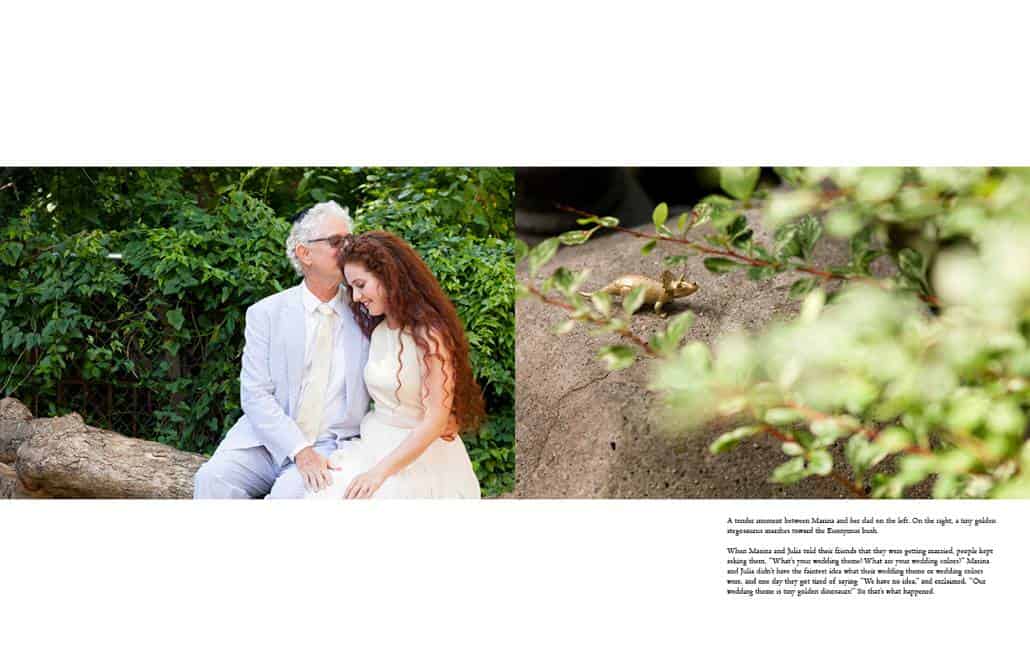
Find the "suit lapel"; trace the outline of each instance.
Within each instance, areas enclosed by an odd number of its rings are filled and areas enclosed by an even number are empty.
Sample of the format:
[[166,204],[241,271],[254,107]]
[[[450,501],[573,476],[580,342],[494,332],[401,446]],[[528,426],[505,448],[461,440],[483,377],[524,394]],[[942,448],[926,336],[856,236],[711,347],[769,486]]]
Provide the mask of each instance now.
[[282,326],[285,349],[289,387],[289,414],[296,415],[303,374],[306,328],[306,320],[300,288],[296,288],[295,292],[291,294],[286,305],[282,311]]
[[348,306],[346,316],[342,317],[340,331],[344,348],[345,366],[345,382],[348,407],[347,411],[351,413],[361,401],[357,398],[360,394],[364,370],[361,353],[363,341],[363,336]]

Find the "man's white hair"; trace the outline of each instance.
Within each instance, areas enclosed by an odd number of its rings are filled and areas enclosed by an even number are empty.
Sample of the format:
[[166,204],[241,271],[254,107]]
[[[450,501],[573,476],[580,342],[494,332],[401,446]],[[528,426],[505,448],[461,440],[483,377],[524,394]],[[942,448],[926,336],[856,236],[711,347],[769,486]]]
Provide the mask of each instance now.
[[306,211],[301,218],[294,224],[286,241],[286,254],[294,269],[298,275],[303,276],[302,266],[296,252],[298,246],[316,237],[322,222],[330,218],[338,218],[343,220],[349,233],[353,224],[347,208],[342,207],[334,201],[318,203]]

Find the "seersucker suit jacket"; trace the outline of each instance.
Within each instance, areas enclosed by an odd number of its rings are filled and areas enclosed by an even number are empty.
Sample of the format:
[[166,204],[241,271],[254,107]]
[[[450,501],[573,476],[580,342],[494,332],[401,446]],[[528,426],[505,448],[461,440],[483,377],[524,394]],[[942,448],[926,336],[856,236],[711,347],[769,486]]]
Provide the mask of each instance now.
[[[302,299],[302,284],[264,298],[246,310],[245,340],[240,381],[242,416],[227,433],[219,448],[236,449],[264,446],[278,464],[284,464],[306,438],[295,421],[303,375],[305,348],[305,315]],[[335,335],[335,345],[342,345],[346,398],[343,412],[330,420],[325,429],[340,439],[358,435],[361,420],[369,409],[369,398],[363,377],[363,372],[368,359],[369,341],[363,334],[346,306]],[[347,304],[345,289],[341,295]]]

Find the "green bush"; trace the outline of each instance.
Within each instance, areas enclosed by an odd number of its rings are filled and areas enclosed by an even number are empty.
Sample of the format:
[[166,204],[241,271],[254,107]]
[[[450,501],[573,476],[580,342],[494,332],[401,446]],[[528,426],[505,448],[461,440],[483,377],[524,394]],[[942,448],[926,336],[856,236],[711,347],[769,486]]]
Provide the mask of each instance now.
[[[664,203],[654,210],[654,233],[642,233],[649,253],[657,242],[671,251],[664,259],[669,266],[697,260],[713,273],[739,272],[758,282],[783,273],[795,276],[790,295],[803,300],[797,316],[755,333],[727,335],[712,346],[689,338],[692,313],[680,314],[647,341],[632,336],[627,322],[640,300],[627,297],[626,313],[611,314],[609,303],[577,294],[584,274],[560,268],[539,283],[535,277],[561,244],[583,244],[600,226],[621,230],[615,218],[583,218],[588,229],[568,233],[529,249],[519,243],[516,255],[528,257],[531,279],[518,286],[521,297],[563,299],[572,312],[566,330],[578,321],[618,333],[634,344],[605,346],[599,353],[612,370],[628,366],[641,354],[656,358],[651,387],[660,393],[671,426],[683,429],[718,420],[731,422],[729,429],[710,444],[717,455],[758,436],[774,437],[787,460],[770,472],[770,481],[787,484],[826,475],[859,497],[901,497],[916,484],[932,479],[934,497],[1030,497],[1030,269],[1030,170],[993,168],[779,168],[782,183],[762,189],[758,167],[722,169],[722,188],[737,200],[715,194],[673,222]],[[847,243],[850,259],[842,265],[817,265],[814,250],[829,235]],[[774,230],[770,243],[758,241],[744,212],[756,213]],[[848,463],[839,469],[831,452],[836,448]]]
[[[184,450],[210,453],[239,416],[239,378],[245,310],[251,303],[298,282],[283,252],[291,216],[317,201],[332,198],[351,207],[361,228],[389,228],[405,236],[424,256],[456,303],[473,342],[473,367],[487,391],[490,421],[467,443],[486,495],[510,491],[514,478],[512,248],[511,172],[497,169],[229,169],[6,169],[0,173],[0,221],[0,391],[23,400],[42,416],[79,410],[90,423],[160,441]],[[403,189],[408,182],[424,184],[416,207],[394,206],[388,187]],[[479,200],[500,202],[478,212]]]

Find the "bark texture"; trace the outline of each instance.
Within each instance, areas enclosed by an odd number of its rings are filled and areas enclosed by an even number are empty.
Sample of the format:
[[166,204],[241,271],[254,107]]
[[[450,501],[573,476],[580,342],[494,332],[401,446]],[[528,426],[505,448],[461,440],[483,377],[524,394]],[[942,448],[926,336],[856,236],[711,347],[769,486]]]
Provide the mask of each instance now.
[[191,498],[193,489],[193,475],[206,458],[197,454],[180,451],[164,444],[130,437],[86,425],[78,414],[31,420],[31,413],[14,399],[5,399],[0,406],[0,462],[0,497],[111,498]]
[[15,461],[18,447],[31,437],[32,429],[32,413],[25,405],[13,398],[3,398],[0,402],[0,463],[11,463]]
[[44,498],[49,497],[41,491],[33,492],[28,490],[20,481],[17,477],[16,471],[9,465],[0,462],[0,499],[29,499]]

